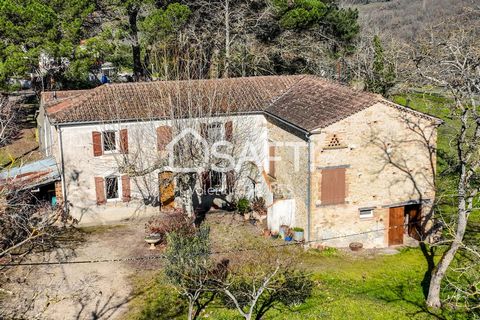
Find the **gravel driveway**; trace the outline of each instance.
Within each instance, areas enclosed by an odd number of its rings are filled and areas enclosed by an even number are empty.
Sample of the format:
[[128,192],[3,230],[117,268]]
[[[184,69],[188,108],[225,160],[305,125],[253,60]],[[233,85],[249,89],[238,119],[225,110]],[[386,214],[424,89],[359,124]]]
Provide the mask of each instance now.
[[[139,261],[106,262],[20,267],[16,267],[8,272],[8,276],[2,283],[7,282],[3,287],[2,310],[10,317],[30,319],[117,319],[126,311],[128,302],[133,298],[132,281],[137,273],[159,268],[159,260],[150,259]],[[158,251],[149,250],[147,244],[143,241],[145,221],[139,220],[98,227],[84,228],[84,241],[73,249],[58,249],[46,255],[33,257],[32,261],[56,261],[61,260],[76,261],[114,259],[119,259],[152,255],[158,255]]]

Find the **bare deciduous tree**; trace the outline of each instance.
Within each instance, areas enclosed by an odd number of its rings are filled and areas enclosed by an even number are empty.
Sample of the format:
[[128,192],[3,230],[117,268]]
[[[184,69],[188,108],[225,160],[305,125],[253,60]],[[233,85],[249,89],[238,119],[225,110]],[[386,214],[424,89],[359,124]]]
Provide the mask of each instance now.
[[[427,301],[427,305],[438,309],[442,304],[440,293],[443,281],[448,271],[452,271],[452,264],[460,252],[469,251],[475,259],[473,263],[478,263],[478,248],[466,246],[465,235],[470,215],[475,208],[475,200],[478,195],[478,179],[480,172],[480,112],[479,108],[480,86],[480,56],[479,11],[472,11],[467,13],[476,17],[477,24],[464,25],[459,18],[457,23],[450,21],[449,26],[451,30],[433,34],[418,49],[414,60],[418,73],[426,85],[441,89],[448,99],[446,103],[450,117],[459,123],[451,140],[451,146],[455,149],[456,163],[451,169],[456,178],[456,198],[455,223],[447,228],[447,233],[449,241],[447,248],[433,271]],[[465,291],[478,290],[470,288],[464,288]]]

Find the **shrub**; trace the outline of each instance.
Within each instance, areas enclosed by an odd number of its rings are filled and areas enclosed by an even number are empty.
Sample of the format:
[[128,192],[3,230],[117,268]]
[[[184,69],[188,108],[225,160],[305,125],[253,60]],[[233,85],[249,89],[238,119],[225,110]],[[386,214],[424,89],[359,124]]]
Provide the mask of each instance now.
[[267,214],[267,210],[265,200],[263,197],[256,197],[252,202],[252,210],[260,214],[261,215],[265,215]]
[[245,198],[242,198],[238,200],[237,205],[237,209],[240,214],[244,214],[248,212],[250,209],[250,202],[249,200]]
[[205,225],[201,225],[194,234],[186,236],[177,232],[172,232],[167,235],[168,243],[165,255],[166,261],[164,270],[166,276],[170,283],[176,287],[182,298],[186,300],[188,304],[188,319],[197,319],[201,313],[214,298],[216,294],[216,290],[211,286],[216,283],[213,262],[210,257],[210,231],[209,227]]
[[167,234],[171,232],[175,232],[180,235],[187,236],[195,234],[195,229],[193,221],[193,218],[188,217],[183,210],[178,209],[173,212],[165,215],[166,216],[157,217],[150,219],[145,226],[147,234],[159,234],[161,237],[160,243],[166,243],[167,239]]
[[295,227],[291,230],[293,230],[293,232],[303,232],[304,230],[304,229],[299,227]]

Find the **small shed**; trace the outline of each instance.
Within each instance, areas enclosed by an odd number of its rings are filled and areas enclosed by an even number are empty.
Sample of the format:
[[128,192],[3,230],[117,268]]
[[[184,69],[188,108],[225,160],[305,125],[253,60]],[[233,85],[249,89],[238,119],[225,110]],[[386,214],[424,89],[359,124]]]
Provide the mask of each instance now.
[[17,167],[10,168],[5,170],[0,173],[0,185],[4,188],[12,190],[25,190],[35,194],[35,198],[39,201],[47,201],[54,205],[56,205],[62,197],[61,178],[57,163],[54,158],[49,157],[38,161],[33,162]]

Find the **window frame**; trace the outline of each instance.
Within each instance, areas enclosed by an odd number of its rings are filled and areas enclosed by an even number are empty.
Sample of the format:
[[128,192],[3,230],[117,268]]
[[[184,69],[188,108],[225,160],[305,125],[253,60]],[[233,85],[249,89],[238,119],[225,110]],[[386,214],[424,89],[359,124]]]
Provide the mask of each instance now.
[[[359,208],[359,217],[361,220],[370,219],[374,217],[374,209],[376,208]],[[369,212],[369,214],[362,214],[362,212]]]
[[[102,132],[101,130],[102,146],[102,150],[103,154],[109,154],[116,153],[120,152],[120,131],[118,130],[103,130]],[[115,135],[114,148],[113,150],[105,150],[106,142],[105,134],[109,134],[107,133],[112,133]]]
[[[225,136],[225,125],[221,122],[216,121],[216,122],[207,123],[206,126],[206,135],[208,140],[211,141],[213,140],[211,139],[216,139],[216,141],[221,141],[226,139]],[[210,130],[214,128],[219,130],[219,137],[214,137],[210,134]]]
[[[219,194],[223,193],[227,191],[227,176],[225,172],[222,172],[213,170],[209,170],[208,173],[208,179],[209,187],[204,191],[208,194]],[[214,173],[214,172],[220,176],[221,184],[219,187],[213,187],[212,184],[212,173]]]
[[[111,175],[104,177],[105,199],[108,202],[114,202],[121,201],[122,199],[122,181],[120,176],[116,175]],[[117,197],[115,198],[109,198],[108,195],[108,182],[107,184],[108,179],[116,179],[117,187]]]

